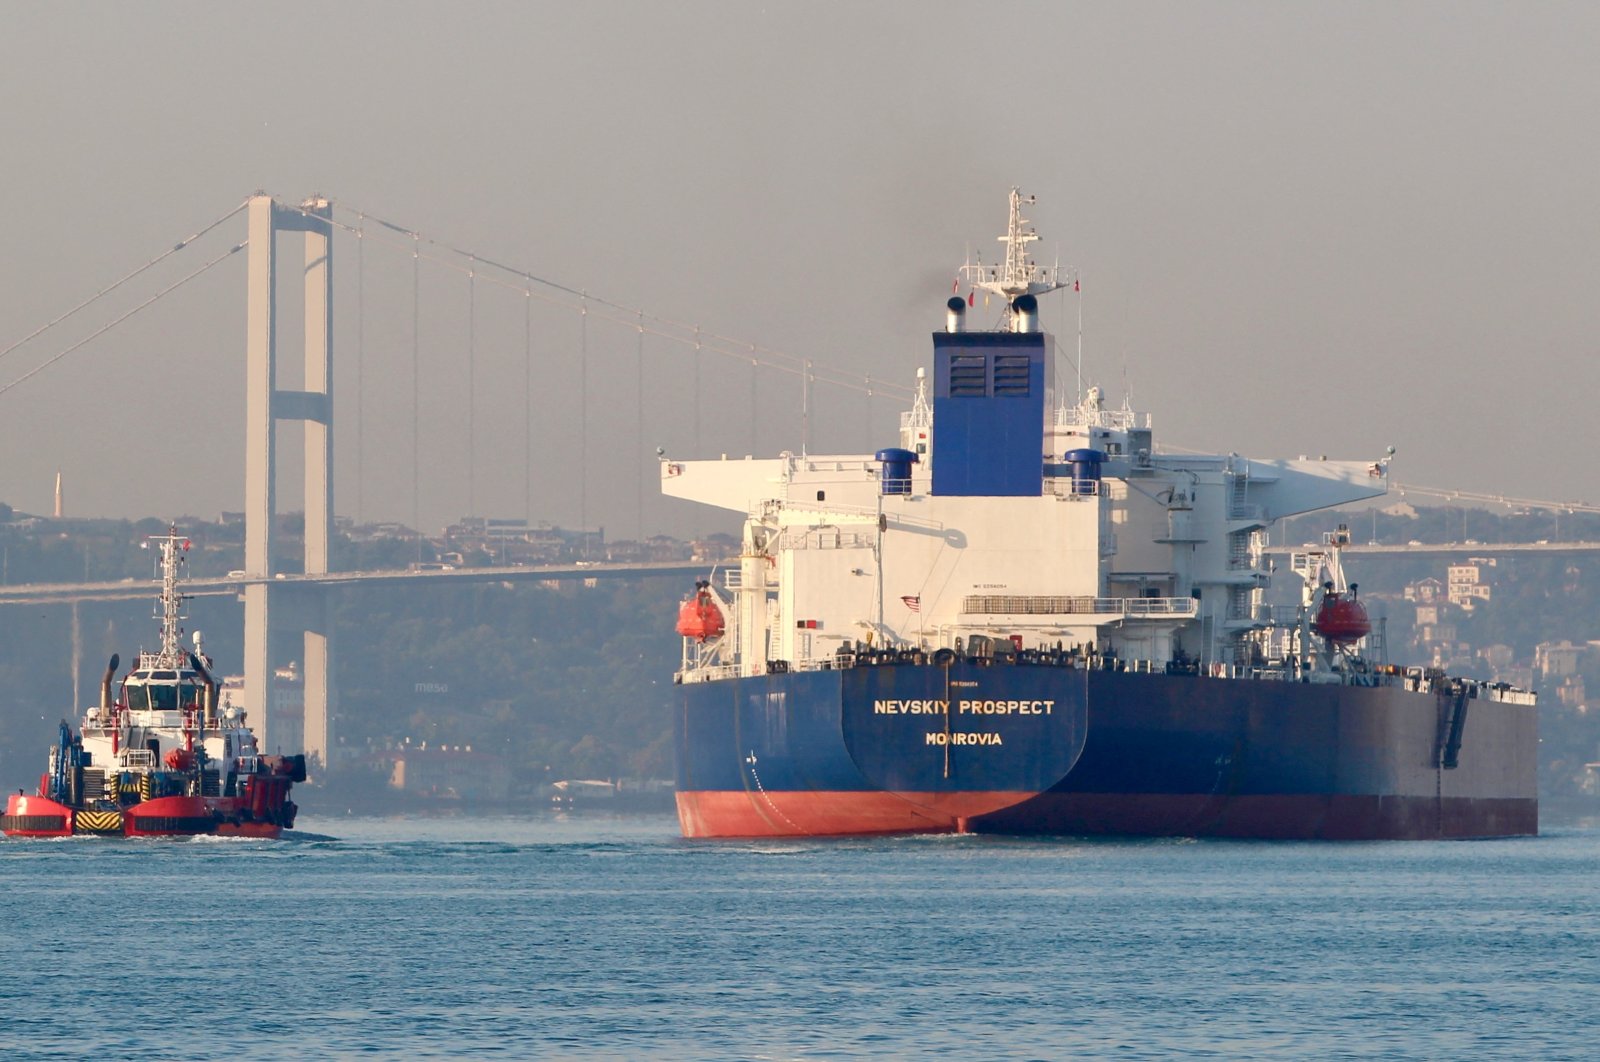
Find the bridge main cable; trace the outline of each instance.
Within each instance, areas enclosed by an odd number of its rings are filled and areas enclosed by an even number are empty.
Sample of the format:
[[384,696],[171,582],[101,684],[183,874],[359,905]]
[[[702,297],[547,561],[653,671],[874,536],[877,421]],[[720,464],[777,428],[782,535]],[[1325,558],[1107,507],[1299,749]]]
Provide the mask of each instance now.
[[0,351],[0,360],[57,325],[62,323],[174,254],[179,252],[246,209],[246,202],[241,202],[238,206],[200,229],[104,288]]
[[75,343],[70,345],[29,371],[0,387],[0,396],[25,382],[159,300],[199,276],[246,247],[248,242],[242,242],[233,246],[175,282],[169,285]]
[[[350,224],[335,217],[321,219],[363,241],[374,237],[364,224],[370,222],[404,237],[405,241],[381,241],[391,247],[467,275],[534,298],[578,312],[584,307],[595,317],[697,350],[704,350],[799,378],[865,394],[911,400],[912,389],[817,363],[810,359],[717,333],[692,324],[617,303],[473,251],[463,249],[367,211],[335,202],[333,209],[357,216],[358,224]],[[570,298],[571,302],[533,292],[536,285]],[[516,283],[477,271],[483,266],[515,279]],[[284,209],[303,212],[301,205],[278,201]],[[432,254],[419,250],[423,244],[444,253]]]

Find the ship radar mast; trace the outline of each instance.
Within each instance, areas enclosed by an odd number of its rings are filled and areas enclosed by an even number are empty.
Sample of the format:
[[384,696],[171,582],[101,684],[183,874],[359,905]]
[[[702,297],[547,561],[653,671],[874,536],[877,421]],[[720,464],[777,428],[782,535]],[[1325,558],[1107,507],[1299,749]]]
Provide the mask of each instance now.
[[155,660],[141,666],[175,668],[184,666],[185,652],[181,645],[182,604],[185,599],[178,589],[180,567],[184,559],[183,554],[190,546],[189,540],[180,537],[174,525],[165,536],[151,536],[160,552],[162,588],[159,604],[161,623],[161,646]]
[[1023,196],[1016,186],[1009,193],[1009,216],[1007,233],[997,239],[1006,246],[1003,266],[986,266],[979,260],[966,262],[961,269],[962,278],[972,287],[1001,297],[1010,302],[1024,295],[1036,296],[1065,287],[1059,265],[1046,268],[1039,265],[1028,256],[1028,245],[1040,238],[1027,219],[1022,216],[1022,207],[1036,204],[1036,196]]

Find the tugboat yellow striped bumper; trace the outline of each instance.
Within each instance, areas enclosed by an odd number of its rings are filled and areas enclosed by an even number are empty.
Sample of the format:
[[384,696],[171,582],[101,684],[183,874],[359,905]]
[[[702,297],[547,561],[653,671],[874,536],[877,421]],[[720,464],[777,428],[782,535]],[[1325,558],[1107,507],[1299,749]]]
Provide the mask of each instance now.
[[74,834],[119,835],[123,833],[123,817],[120,811],[92,810],[80,810],[74,815],[73,830]]

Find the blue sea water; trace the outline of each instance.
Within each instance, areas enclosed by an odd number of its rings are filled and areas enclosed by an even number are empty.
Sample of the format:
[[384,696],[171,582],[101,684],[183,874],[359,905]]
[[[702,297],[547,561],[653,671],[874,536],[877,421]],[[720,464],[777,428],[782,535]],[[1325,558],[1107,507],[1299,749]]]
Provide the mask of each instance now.
[[0,986],[0,1056],[9,1059],[448,1057],[617,1059],[1092,1058],[1593,1059],[1600,996],[1599,829],[1556,829],[1534,840],[1348,844],[956,837],[750,843],[682,841],[670,816],[630,818],[303,819],[296,840],[8,841],[0,844],[4,960]]

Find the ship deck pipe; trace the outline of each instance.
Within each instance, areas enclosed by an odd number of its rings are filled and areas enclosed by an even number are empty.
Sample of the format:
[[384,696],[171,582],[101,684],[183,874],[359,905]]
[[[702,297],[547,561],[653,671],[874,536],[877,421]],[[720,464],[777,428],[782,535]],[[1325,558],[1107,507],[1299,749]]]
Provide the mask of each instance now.
[[100,692],[100,707],[103,712],[109,712],[111,705],[110,687],[114,678],[114,674],[120,662],[119,654],[113,653],[110,658],[107,669],[103,675]]
[[953,296],[947,301],[946,333],[959,333],[964,331],[964,316],[967,302],[958,296]]
[[1037,300],[1033,295],[1024,294],[1019,296],[1011,303],[1012,319],[1012,331],[1018,333],[1031,333],[1039,331],[1039,314]]

